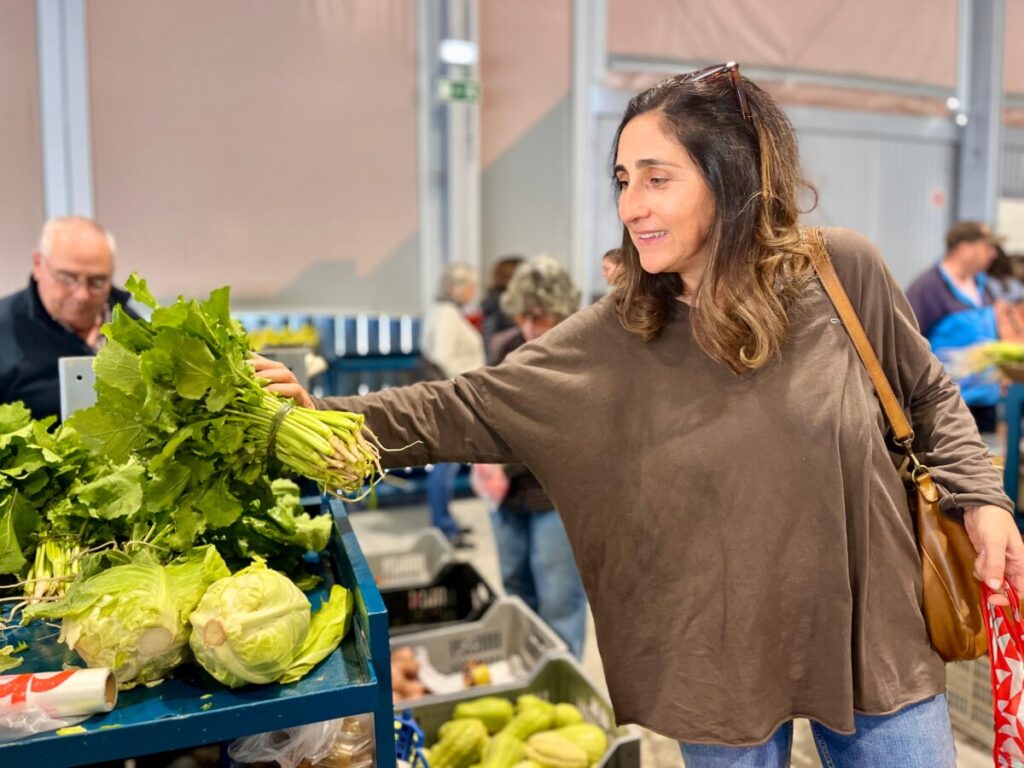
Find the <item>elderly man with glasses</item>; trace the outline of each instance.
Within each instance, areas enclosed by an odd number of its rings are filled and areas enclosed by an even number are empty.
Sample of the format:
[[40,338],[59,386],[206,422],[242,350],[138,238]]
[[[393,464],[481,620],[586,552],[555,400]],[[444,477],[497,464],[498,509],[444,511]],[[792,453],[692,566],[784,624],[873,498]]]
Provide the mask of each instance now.
[[0,299],[0,404],[22,400],[37,418],[60,414],[58,360],[62,357],[91,355],[97,352],[103,340],[99,329],[109,319],[113,307],[128,301],[128,294],[112,286],[115,249],[114,238],[91,219],[70,216],[51,219],[43,228],[38,247],[32,258],[32,275],[27,288]]

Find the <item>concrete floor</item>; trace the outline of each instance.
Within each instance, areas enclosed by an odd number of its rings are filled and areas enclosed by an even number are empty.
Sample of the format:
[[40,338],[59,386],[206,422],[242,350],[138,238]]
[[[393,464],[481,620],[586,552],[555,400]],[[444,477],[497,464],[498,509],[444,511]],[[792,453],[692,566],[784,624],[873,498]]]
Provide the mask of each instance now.
[[[351,515],[352,525],[365,552],[399,550],[412,543],[420,529],[429,525],[429,513],[424,506],[372,512],[356,512]],[[459,550],[459,557],[469,561],[500,593],[502,589],[497,556],[488,514],[483,503],[475,499],[466,499],[453,502],[452,513],[461,523],[473,529],[474,549]],[[683,764],[676,742],[639,728],[642,736],[642,768],[678,768]],[[819,768],[821,764],[813,745],[810,729],[805,720],[796,722],[791,768]],[[992,765],[992,754],[967,741],[957,738],[958,768],[986,768]],[[595,639],[591,619],[588,626],[587,642],[583,658],[583,667],[594,682],[603,688],[605,684],[603,670]]]

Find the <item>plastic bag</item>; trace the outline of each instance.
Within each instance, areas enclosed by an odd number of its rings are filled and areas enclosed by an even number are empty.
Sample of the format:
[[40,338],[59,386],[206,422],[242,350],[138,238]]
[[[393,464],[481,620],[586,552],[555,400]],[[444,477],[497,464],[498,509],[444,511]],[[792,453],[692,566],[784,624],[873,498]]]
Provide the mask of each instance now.
[[234,741],[227,750],[232,760],[241,765],[269,763],[288,768],[371,768],[373,761],[373,732],[369,715],[320,722],[246,737]]
[[373,722],[372,715],[364,715],[345,718],[328,753],[315,760],[304,761],[298,768],[373,768],[375,761]]
[[1021,691],[1024,684],[1024,623],[1022,619],[1019,597],[1009,583],[1004,583],[1004,592],[1010,601],[1010,606],[993,606],[988,603],[988,598],[993,592],[986,584],[981,584],[981,597],[986,610],[992,683],[995,736],[993,754],[995,766],[1010,766],[1017,768],[1024,766],[1024,710],[1021,706]]
[[231,758],[240,764],[259,763],[277,763],[283,768],[295,768],[306,759],[315,760],[327,754],[333,745],[342,721],[338,719],[311,724],[253,735],[236,740],[229,746],[228,753]]
[[60,717],[53,717],[41,709],[29,706],[0,712],[0,743],[15,740],[39,733],[56,730],[74,725],[88,719],[89,715]]
[[501,464],[473,464],[470,471],[470,486],[474,493],[485,502],[489,508],[494,509],[498,507],[508,494],[510,482]]

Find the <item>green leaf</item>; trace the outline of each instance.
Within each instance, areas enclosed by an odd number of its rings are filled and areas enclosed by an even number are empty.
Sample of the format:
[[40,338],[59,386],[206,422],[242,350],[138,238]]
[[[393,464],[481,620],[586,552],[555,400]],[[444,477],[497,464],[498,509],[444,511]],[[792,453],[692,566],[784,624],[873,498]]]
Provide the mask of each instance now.
[[311,618],[309,629],[289,668],[278,681],[285,684],[295,682],[305,676],[319,663],[333,652],[340,644],[351,625],[353,609],[353,598],[350,591],[336,584],[331,587],[328,599],[323,602],[320,608]]
[[188,468],[179,464],[168,464],[157,474],[150,481],[147,486],[145,498],[145,503],[148,508],[155,511],[163,511],[172,509],[181,495],[188,487],[190,476]]
[[183,552],[187,551],[193,546],[197,535],[205,526],[200,514],[186,495],[182,498],[171,512],[171,519],[173,523],[173,528],[166,540],[167,545],[176,551]]
[[0,673],[4,673],[19,666],[24,660],[13,655],[27,649],[28,646],[23,643],[17,647],[10,645],[0,647]]
[[218,482],[208,488],[200,499],[199,506],[205,517],[210,528],[223,528],[229,526],[237,520],[243,511],[243,506],[236,496],[231,493],[227,486],[227,479],[222,476]]
[[160,452],[150,460],[149,465],[150,471],[155,473],[163,470],[164,466],[173,460],[176,453],[181,444],[192,437],[194,429],[191,425],[178,430],[166,443]]
[[19,573],[26,563],[23,551],[29,536],[38,525],[38,515],[24,500],[23,496],[17,492],[12,492],[0,504],[0,574]]
[[206,401],[208,409],[215,414],[220,412],[236,399],[236,391],[234,385],[229,381],[222,379],[212,386],[210,394]]
[[129,277],[125,284],[126,289],[132,294],[135,300],[152,309],[156,310],[159,306],[159,304],[150,292],[147,286],[146,281],[133,272]]
[[246,436],[244,428],[236,424],[213,422],[206,431],[205,438],[209,444],[216,445],[219,451],[227,455],[233,455],[242,450],[245,443]]
[[0,405],[0,433],[6,434],[14,432],[28,426],[31,421],[31,413],[21,401]]
[[126,421],[124,415],[97,404],[89,408],[78,411],[68,420],[79,433],[84,441],[97,452],[106,456],[116,463],[122,463],[128,459],[132,451],[144,444],[147,436],[145,426],[139,421]]
[[79,488],[74,491],[77,500],[88,507],[92,517],[107,520],[130,517],[136,514],[142,507],[145,470],[143,465],[132,463],[123,466],[117,470]]
[[191,312],[190,303],[183,300],[179,301],[169,306],[161,307],[154,312],[150,321],[155,332],[159,336],[167,329],[182,329],[186,327]]
[[170,329],[187,333],[202,340],[212,347],[216,348],[220,345],[220,341],[214,329],[217,324],[205,315],[199,305],[192,301],[179,300],[176,304],[169,307],[165,307],[154,313],[152,320],[153,327],[159,331]]
[[215,370],[216,360],[204,341],[181,332],[166,331],[157,339],[156,346],[164,350],[171,356],[173,367],[173,382],[177,394],[187,399],[197,400],[203,397],[209,389],[219,383]]
[[234,322],[230,314],[230,288],[225,286],[212,291],[208,299],[200,303],[200,308],[213,322],[222,326],[228,329],[234,329]]
[[115,340],[108,340],[99,352],[93,363],[93,368],[97,377],[112,387],[138,400],[145,396],[145,383],[143,379],[141,368],[141,361],[139,356]]
[[115,339],[124,346],[134,352],[139,353],[151,347],[153,334],[145,321],[137,320],[126,312],[121,305],[116,305],[113,311],[111,319],[102,329],[102,333],[108,340]]

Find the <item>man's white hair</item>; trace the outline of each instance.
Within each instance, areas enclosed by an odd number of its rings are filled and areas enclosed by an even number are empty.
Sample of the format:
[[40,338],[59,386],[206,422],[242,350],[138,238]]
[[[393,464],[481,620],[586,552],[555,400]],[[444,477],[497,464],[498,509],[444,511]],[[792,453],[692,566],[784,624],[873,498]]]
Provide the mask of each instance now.
[[104,237],[110,250],[112,256],[116,256],[116,241],[113,234],[91,219],[79,216],[62,216],[49,219],[43,227],[38,244],[38,251],[44,256],[49,257],[53,241],[59,231],[69,227],[88,227]]

